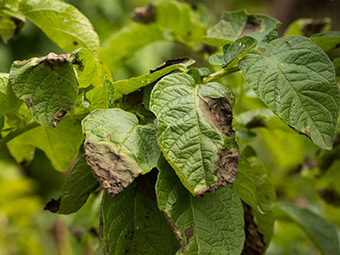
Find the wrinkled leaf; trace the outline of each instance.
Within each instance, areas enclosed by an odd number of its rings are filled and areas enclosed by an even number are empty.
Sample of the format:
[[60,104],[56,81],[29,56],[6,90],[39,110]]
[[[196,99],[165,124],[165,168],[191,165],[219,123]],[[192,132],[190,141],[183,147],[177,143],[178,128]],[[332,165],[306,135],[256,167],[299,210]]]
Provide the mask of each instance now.
[[274,39],[277,38],[277,29],[281,23],[277,20],[271,17],[261,14],[249,15],[244,11],[235,11],[231,12],[227,12],[223,13],[222,18],[215,26],[208,30],[207,35],[203,40],[205,43],[210,44],[216,46],[223,46],[231,43],[237,39],[246,35],[254,38],[261,44]]
[[128,79],[115,82],[112,83],[113,89],[113,100],[117,100],[123,96],[131,93],[155,81],[169,73],[180,68],[185,68],[189,65],[195,62],[187,58],[177,59],[169,60],[165,63],[159,67],[153,70],[150,74],[146,74]]
[[200,195],[209,190],[215,190],[235,181],[239,154],[238,147],[234,138],[234,132],[232,128],[232,112],[233,96],[231,91],[220,83],[197,84],[193,78],[187,74],[172,74],[165,77],[156,84],[151,95],[150,108],[158,118],[158,123],[159,129],[157,135],[158,141],[162,151],[166,158],[175,169],[183,184],[193,194]]
[[4,73],[0,73],[0,103],[1,101],[0,108],[0,116],[10,112],[16,112],[22,102],[17,98],[13,92],[11,85],[10,87],[9,79],[9,75]]
[[246,36],[236,40],[231,44],[230,45],[226,45],[223,47],[224,55],[222,56],[213,55],[209,57],[209,62],[214,65],[222,65],[224,68],[228,66],[228,67],[232,67],[236,65],[247,53],[257,45],[257,41],[253,38]]
[[86,48],[95,55],[97,55],[99,47],[99,38],[89,20],[77,9],[73,6],[62,1],[56,0],[21,0],[19,6],[19,11],[27,18],[36,25],[54,42],[63,50],[69,53],[81,47]]
[[336,228],[332,225],[319,216],[307,209],[290,206],[280,206],[279,210],[277,211],[279,219],[283,220],[287,217],[292,220],[304,230],[314,243],[319,250],[325,255],[339,254],[340,248],[339,240]]
[[83,138],[80,126],[78,120],[63,120],[55,129],[46,128],[41,126],[26,132],[12,140],[7,144],[10,152],[14,157],[20,159],[23,155],[21,144],[28,147],[28,153],[36,147],[42,150],[51,161],[53,167],[57,170],[62,172],[66,172],[71,164],[78,154],[79,149],[83,141]]
[[329,31],[325,32],[316,34],[311,37],[311,40],[319,46],[322,50],[327,51],[338,48],[340,47],[340,31]]
[[103,109],[95,110],[82,121],[83,131],[85,135],[85,141],[84,145],[86,154],[85,159],[88,165],[90,165],[94,174],[103,188],[107,190],[113,196],[118,194],[133,182],[133,181],[140,173],[144,173],[149,171],[156,166],[156,163],[160,153],[157,143],[156,136],[156,130],[153,126],[145,125],[139,125],[137,117],[133,114],[118,108],[112,109]]
[[275,40],[268,44],[265,55],[263,55],[259,52],[254,50],[249,53],[239,62],[239,66],[243,73],[247,82],[253,89],[257,96],[275,113],[286,123],[295,129],[302,132],[312,140],[315,144],[324,149],[331,149],[335,132],[336,125],[339,112],[339,106],[340,96],[335,77],[334,69],[330,60],[324,52],[307,38],[303,37],[293,37],[286,37]]
[[45,57],[39,58],[35,58],[25,61],[15,61],[12,65],[9,78],[10,79],[10,83],[16,96],[25,102],[35,120],[40,124],[46,127],[55,127],[66,113],[68,113],[73,107],[75,103],[78,91],[78,85],[77,76],[73,68],[68,55],[58,55],[51,53]]
[[159,208],[168,216],[168,220],[177,236],[181,246],[181,250],[176,254],[218,254],[229,255],[240,254],[243,248],[244,239],[244,235],[243,224],[244,226],[242,203],[230,185],[220,189],[213,193],[208,193],[203,197],[194,197],[183,187],[175,172],[168,164],[165,159],[161,158],[158,163],[159,174],[156,186],[156,191]]
[[102,206],[103,232],[103,240],[107,250],[110,255],[132,254],[174,254],[178,249],[178,243],[164,216],[159,210],[157,206],[154,188],[155,183],[151,174],[140,176],[136,181],[120,194],[113,198],[105,192],[103,199]]
[[98,188],[98,181],[94,177],[92,173],[91,168],[88,166],[83,158],[80,158],[72,169],[67,178],[62,191],[59,209],[58,212],[60,214],[69,214],[73,213],[77,211],[81,208],[88,198],[92,191],[94,191],[97,186]]

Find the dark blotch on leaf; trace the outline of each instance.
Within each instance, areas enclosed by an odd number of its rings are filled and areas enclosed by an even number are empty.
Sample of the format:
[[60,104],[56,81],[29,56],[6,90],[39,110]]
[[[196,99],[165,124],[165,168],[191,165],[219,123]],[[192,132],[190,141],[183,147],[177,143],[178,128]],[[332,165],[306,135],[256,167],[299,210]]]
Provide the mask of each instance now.
[[78,42],[77,41],[73,41],[73,45],[76,46],[78,45]]
[[185,236],[186,236],[187,244],[189,243],[190,239],[193,235],[193,228],[194,227],[190,226],[184,230]]
[[33,104],[28,97],[27,99],[26,97],[25,102],[25,103],[27,106],[29,108],[33,106]]
[[328,24],[326,20],[322,19],[316,19],[318,20],[313,20],[309,23],[302,27],[301,31],[302,35],[309,37],[313,35],[314,34],[322,32],[322,31],[327,24]]
[[44,208],[44,210],[48,210],[53,213],[57,213],[59,209],[61,200],[61,198],[57,199],[56,201],[56,199],[52,199],[48,202]]
[[246,128],[249,129],[259,127],[265,127],[265,123],[264,125],[263,121],[259,115],[256,115],[258,116],[254,116],[246,125]]
[[136,8],[135,9],[132,15],[132,19],[136,22],[142,23],[144,24],[148,24],[155,21],[156,18],[155,9],[154,5],[152,3],[148,3],[147,5],[142,7]]
[[55,67],[56,68],[61,67],[67,60],[68,62],[70,58],[70,54],[64,54],[58,55],[54,53],[49,53],[48,55],[39,59],[38,58],[38,62],[43,63],[45,66],[49,66],[53,71]]
[[336,207],[340,207],[340,196],[335,190],[331,189],[323,189],[318,191],[319,194],[327,203],[332,205]]
[[67,113],[68,113],[68,110],[60,110],[51,120],[55,127],[59,122],[60,122],[63,116]]
[[168,60],[164,63],[154,69],[150,70],[150,73],[155,73],[153,72],[159,71],[167,67],[172,65],[179,64],[183,63],[183,64],[189,61],[191,59],[184,57],[180,58],[177,58]]
[[247,20],[246,24],[242,32],[240,37],[242,37],[246,35],[251,33],[258,32],[261,28],[261,20],[259,20],[252,16],[249,16]]

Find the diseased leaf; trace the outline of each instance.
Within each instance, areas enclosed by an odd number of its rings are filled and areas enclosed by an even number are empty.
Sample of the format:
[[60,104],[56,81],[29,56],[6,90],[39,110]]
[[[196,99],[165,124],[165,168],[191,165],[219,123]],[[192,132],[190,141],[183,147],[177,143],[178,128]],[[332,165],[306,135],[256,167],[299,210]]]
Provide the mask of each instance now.
[[328,31],[326,32],[315,34],[311,37],[311,40],[319,46],[322,50],[327,51],[338,48],[340,47],[340,31]]
[[17,98],[13,92],[11,85],[10,87],[9,79],[9,75],[4,73],[0,73],[0,103],[1,101],[0,108],[0,116],[3,116],[4,114],[12,112],[13,113],[17,111],[19,107],[22,102]]
[[86,48],[96,56],[98,54],[99,44],[99,38],[89,20],[77,9],[71,5],[59,0],[21,0],[19,6],[19,11],[27,18],[36,25],[55,43],[62,49],[68,53],[69,53],[81,47]]
[[321,217],[315,214],[307,209],[290,206],[280,206],[277,211],[279,218],[283,220],[288,217],[292,220],[304,230],[314,243],[319,250],[325,255],[339,254],[340,248],[339,240],[336,228],[331,224],[326,221]]
[[138,90],[138,89],[143,87],[149,84],[154,82],[160,78],[180,68],[186,68],[186,66],[191,64],[194,62],[188,58],[177,59],[169,60],[157,68],[152,70],[150,74],[146,74],[128,79],[124,80],[120,80],[112,83],[113,91],[113,100],[116,100],[120,98],[124,95],[126,95]]
[[168,216],[168,220],[180,243],[182,249],[176,254],[218,254],[229,255],[240,254],[242,250],[244,241],[244,232],[243,227],[244,223],[242,205],[240,200],[230,185],[220,189],[213,193],[207,193],[202,197],[195,197],[184,188],[173,170],[164,158],[161,158],[158,163],[159,174],[156,186],[156,191],[159,208]]
[[88,165],[90,165],[94,174],[103,188],[107,190],[112,196],[117,195],[133,182],[134,179],[142,173],[146,173],[156,166],[156,163],[160,153],[157,143],[156,136],[156,130],[153,126],[145,125],[139,125],[137,117],[133,114],[118,108],[112,109],[99,109],[92,112],[82,121],[83,131],[85,135],[85,141],[84,145],[86,154],[85,159]]
[[319,19],[301,18],[291,23],[284,33],[285,36],[305,36],[309,37],[313,35],[314,34],[327,31],[330,27],[331,26],[331,22],[330,18]]
[[13,18],[7,17],[2,17],[2,19],[0,21],[0,35],[4,43],[8,44],[9,43],[14,40],[15,36],[19,33],[22,26],[23,25],[23,21],[19,19],[12,17]]
[[247,54],[239,63],[239,67],[242,71],[248,84],[252,87],[257,96],[276,114],[286,123],[295,129],[303,133],[311,139],[315,144],[324,149],[331,149],[333,141],[339,110],[340,95],[335,76],[334,69],[330,60],[324,52],[307,38],[291,36],[277,39],[267,45],[265,55],[263,55],[259,52],[254,50]]
[[232,112],[233,96],[231,91],[220,83],[197,84],[193,78],[187,74],[172,74],[165,77],[156,84],[151,94],[150,107],[157,117],[159,129],[157,135],[158,141],[162,151],[166,158],[175,169],[183,184],[192,194],[198,195],[202,195],[209,190],[215,190],[235,181],[239,154],[238,147],[234,137],[234,132],[232,128]]
[[257,41],[253,38],[251,37],[245,36],[236,40],[231,44],[225,45],[223,48],[224,55],[223,56],[211,55],[209,59],[209,62],[214,65],[221,65],[225,68],[226,67],[231,68],[229,67],[234,67],[246,54],[257,45]]
[[58,212],[60,214],[69,214],[73,213],[77,211],[81,208],[88,198],[91,193],[99,184],[93,175],[90,167],[86,164],[85,160],[81,157],[72,169],[67,178],[63,188],[60,200],[60,204]]
[[16,159],[22,158],[22,149],[20,145],[27,146],[29,150],[28,153],[36,147],[42,150],[51,161],[53,167],[57,170],[62,172],[66,172],[71,164],[78,154],[78,152],[83,140],[80,124],[77,120],[63,120],[55,129],[46,128],[41,126],[24,133],[14,139],[7,144],[10,152]]
[[137,180],[120,194],[113,198],[105,192],[103,199],[102,206],[103,232],[103,239],[109,255],[134,254],[153,254],[158,255],[169,254],[173,254],[178,250],[179,246],[174,234],[168,225],[164,215],[158,210],[157,206],[154,188],[155,183],[152,172],[149,174],[140,176]]
[[78,91],[78,82],[76,74],[73,68],[68,55],[58,55],[51,53],[45,57],[39,58],[35,58],[25,61],[16,61],[12,64],[9,77],[10,83],[16,96],[25,102],[35,120],[40,124],[46,127],[54,127],[59,123],[63,116],[71,110],[75,103]]
[[231,43],[237,39],[246,35],[252,37],[258,41],[260,46],[266,42],[277,38],[277,29],[281,23],[277,20],[271,17],[261,14],[249,15],[244,11],[233,11],[231,12],[224,12],[222,15],[222,19],[213,27],[207,32],[207,36],[203,40],[205,43],[216,46],[223,46]]

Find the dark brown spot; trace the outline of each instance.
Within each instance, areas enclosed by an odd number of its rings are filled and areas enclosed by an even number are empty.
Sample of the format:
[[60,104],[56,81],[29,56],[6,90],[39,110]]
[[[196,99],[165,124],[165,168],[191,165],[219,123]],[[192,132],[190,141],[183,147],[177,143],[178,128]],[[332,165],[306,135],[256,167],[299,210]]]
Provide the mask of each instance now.
[[60,110],[51,120],[55,127],[59,122],[60,122],[63,116],[67,113],[68,113],[69,110]]
[[327,203],[332,205],[336,207],[340,207],[340,195],[333,189],[326,188],[318,191],[319,194]]
[[154,69],[150,70],[150,73],[155,73],[153,72],[159,71],[167,67],[172,65],[179,64],[183,63],[183,64],[189,61],[190,59],[186,57],[181,57],[183,58],[177,58],[168,60],[159,66]]
[[57,213],[59,209],[61,200],[61,198],[57,199],[56,201],[56,199],[52,199],[45,205],[44,210],[48,210],[53,213]]
[[261,28],[261,20],[256,19],[254,16],[249,16],[246,23],[245,27],[244,27],[242,32],[240,36],[241,37],[246,36],[244,35],[250,34],[256,32],[258,32]]
[[28,97],[27,99],[26,97],[25,102],[25,103],[27,106],[29,108],[33,106],[33,104]]
[[301,30],[302,35],[309,37],[313,35],[314,34],[322,32],[323,30],[328,24],[327,20],[323,19],[315,19],[317,20],[312,20],[311,22],[304,25]]
[[306,131],[304,131],[303,134],[305,135],[310,139],[311,139],[311,135],[310,132]]
[[265,127],[265,125],[262,119],[261,120],[261,116],[257,115],[258,116],[254,116],[246,125],[246,128],[249,129],[259,127]]
[[190,226],[184,230],[185,236],[186,236],[187,244],[188,244],[190,240],[193,235],[193,228],[194,227]]
[[42,63],[46,66],[50,67],[53,71],[55,67],[56,68],[57,68],[61,66],[66,62],[70,60],[70,54],[64,54],[58,55],[54,53],[50,53],[46,56],[38,59],[38,62]]
[[78,42],[77,41],[73,41],[73,45],[76,46],[78,45]]
[[152,3],[148,3],[148,4],[142,7],[136,8],[135,9],[132,15],[132,19],[136,22],[142,23],[144,24],[148,24],[155,21],[156,17],[154,5]]

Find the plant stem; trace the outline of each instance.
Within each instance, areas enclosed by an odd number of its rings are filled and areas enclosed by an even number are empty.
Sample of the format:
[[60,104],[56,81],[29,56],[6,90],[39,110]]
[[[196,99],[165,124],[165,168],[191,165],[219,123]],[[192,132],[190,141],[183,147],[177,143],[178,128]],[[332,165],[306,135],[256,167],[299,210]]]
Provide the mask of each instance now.
[[239,68],[237,67],[232,67],[234,68],[227,69],[223,69],[210,75],[209,76],[204,78],[203,80],[203,84],[214,81],[226,75],[239,71]]

